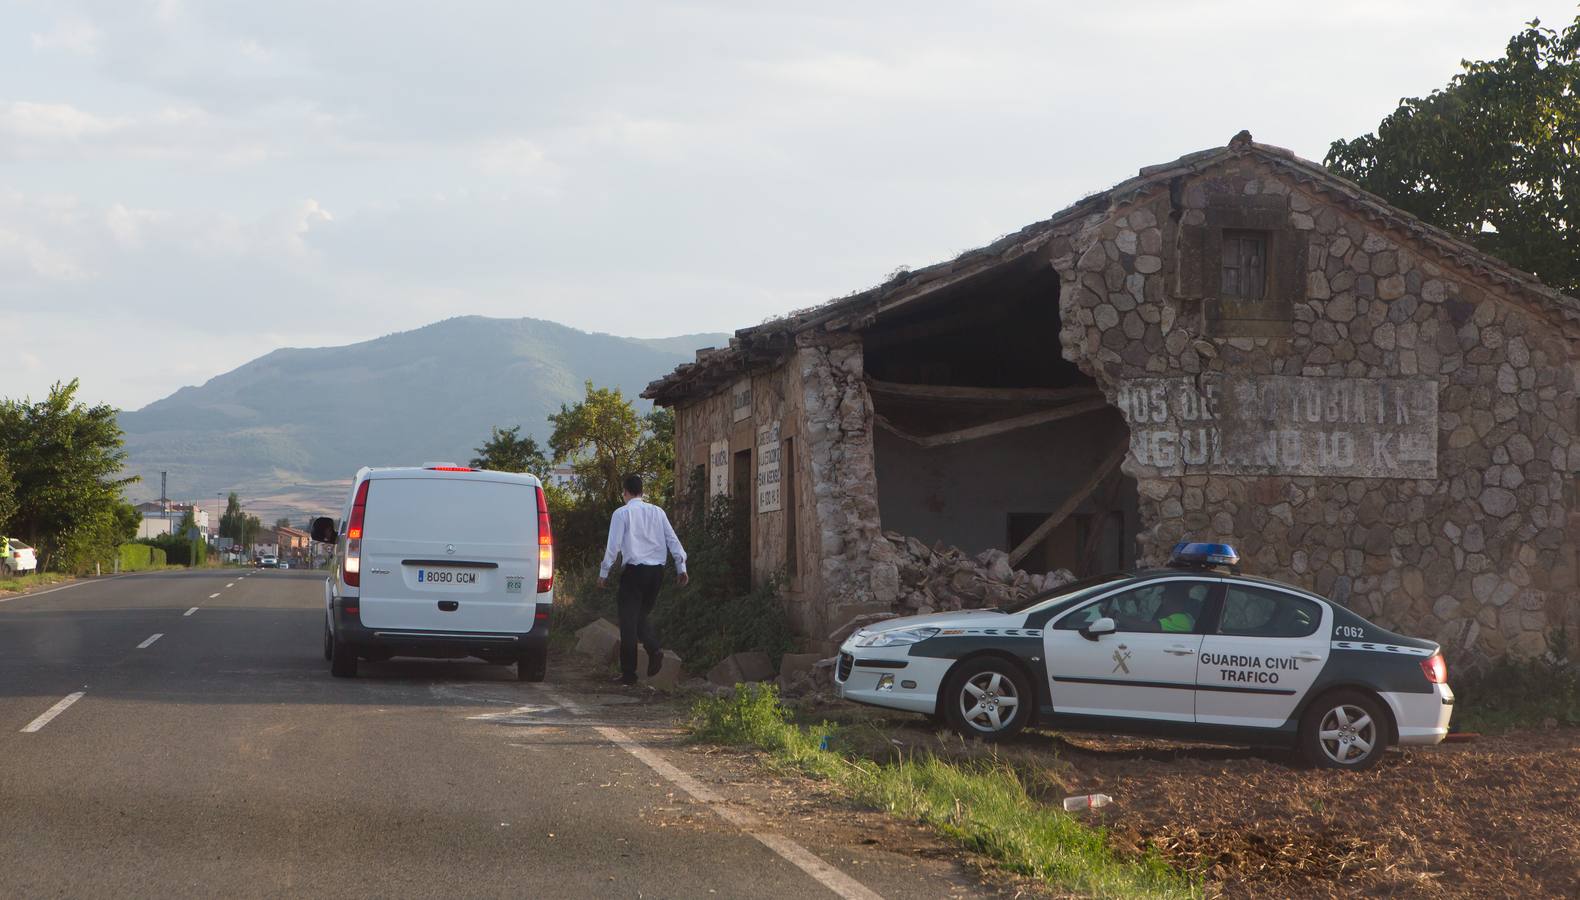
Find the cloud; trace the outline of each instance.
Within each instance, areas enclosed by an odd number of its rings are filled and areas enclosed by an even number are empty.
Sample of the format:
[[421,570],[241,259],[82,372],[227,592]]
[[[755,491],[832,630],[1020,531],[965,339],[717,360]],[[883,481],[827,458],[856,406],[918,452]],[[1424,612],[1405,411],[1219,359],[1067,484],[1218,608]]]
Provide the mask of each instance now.
[[124,127],[125,120],[94,115],[70,105],[21,101],[0,104],[0,135],[23,141],[75,141],[103,135]]
[[93,56],[98,50],[101,33],[91,20],[78,15],[69,15],[58,19],[50,29],[45,33],[34,32],[29,35],[34,50],[59,51],[80,56]]

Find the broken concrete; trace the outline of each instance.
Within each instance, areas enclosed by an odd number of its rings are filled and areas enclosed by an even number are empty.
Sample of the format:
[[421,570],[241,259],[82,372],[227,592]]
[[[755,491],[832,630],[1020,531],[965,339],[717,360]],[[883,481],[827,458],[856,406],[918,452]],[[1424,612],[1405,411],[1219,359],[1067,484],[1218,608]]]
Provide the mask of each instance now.
[[681,657],[673,651],[666,649],[662,651],[663,660],[659,674],[650,677],[646,674],[649,663],[649,656],[645,647],[638,646],[637,670],[639,682],[661,690],[671,690],[677,687],[684,672]]
[[767,681],[773,678],[775,674],[771,660],[766,653],[758,651],[751,651],[734,654],[722,660],[710,670],[707,676],[709,682],[721,686],[732,687],[736,684]]
[[598,664],[607,665],[617,660],[620,647],[620,634],[618,626],[601,618],[577,630],[576,652],[588,657]]

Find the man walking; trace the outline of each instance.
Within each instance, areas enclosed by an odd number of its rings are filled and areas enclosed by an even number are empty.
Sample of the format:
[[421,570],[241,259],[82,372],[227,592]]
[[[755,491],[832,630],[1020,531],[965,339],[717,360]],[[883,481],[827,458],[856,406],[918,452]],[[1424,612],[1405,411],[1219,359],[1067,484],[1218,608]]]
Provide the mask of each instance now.
[[686,554],[664,511],[642,499],[643,483],[639,476],[629,474],[623,482],[625,504],[612,515],[605,556],[600,566],[598,585],[604,587],[617,555],[623,556],[624,565],[620,575],[618,593],[618,614],[621,636],[619,684],[630,685],[636,684],[637,646],[638,640],[646,648],[649,658],[647,674],[650,678],[660,671],[663,659],[657,634],[649,618],[660,590],[666,553],[674,558],[677,571],[677,583],[683,587],[690,581],[686,571]]

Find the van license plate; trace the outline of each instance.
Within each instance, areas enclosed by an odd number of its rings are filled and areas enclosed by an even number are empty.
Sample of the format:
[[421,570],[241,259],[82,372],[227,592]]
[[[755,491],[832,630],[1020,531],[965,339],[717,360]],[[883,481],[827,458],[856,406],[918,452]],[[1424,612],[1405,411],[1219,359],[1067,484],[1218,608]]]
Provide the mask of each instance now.
[[477,571],[467,570],[441,569],[419,569],[417,571],[417,581],[421,584],[472,585],[477,583],[478,575]]

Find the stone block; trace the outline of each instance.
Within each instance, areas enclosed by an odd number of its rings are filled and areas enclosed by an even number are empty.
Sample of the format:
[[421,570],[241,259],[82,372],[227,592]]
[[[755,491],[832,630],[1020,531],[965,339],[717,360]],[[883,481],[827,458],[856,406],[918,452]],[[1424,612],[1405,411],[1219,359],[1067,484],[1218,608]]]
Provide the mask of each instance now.
[[760,651],[750,651],[732,655],[719,662],[707,675],[708,680],[715,685],[732,686],[738,683],[746,683],[764,681],[774,678],[772,663],[767,654]]
[[639,645],[637,667],[639,682],[664,690],[672,690],[679,684],[683,671],[682,660],[673,650],[662,650],[663,661],[659,673],[650,677],[646,675],[649,659],[646,648]]
[[810,673],[818,661],[825,657],[817,653],[787,653],[782,657],[779,674],[781,679],[787,679],[803,673]]
[[620,646],[620,635],[618,626],[601,618],[577,630],[576,651],[592,659],[595,663],[606,665],[617,659]]

